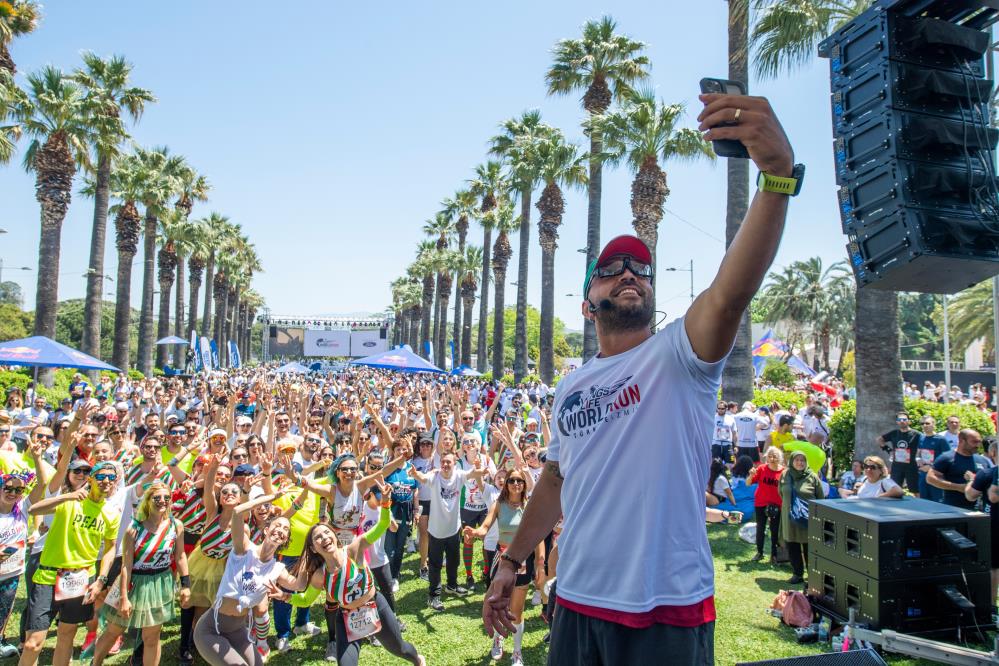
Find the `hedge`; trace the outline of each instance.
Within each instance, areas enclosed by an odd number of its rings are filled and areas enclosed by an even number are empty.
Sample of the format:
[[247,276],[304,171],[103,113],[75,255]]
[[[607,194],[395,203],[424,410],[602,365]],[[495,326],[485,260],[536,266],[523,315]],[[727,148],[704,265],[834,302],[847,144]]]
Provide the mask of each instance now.
[[788,391],[776,389],[756,389],[754,392],[754,403],[758,406],[765,406],[769,407],[774,402],[778,403],[780,407],[785,409],[793,404],[801,408],[805,403],[805,399],[804,395],[793,391]]
[[[942,429],[947,417],[951,415],[959,416],[962,427],[975,429],[984,436],[996,433],[990,416],[969,405],[938,403],[924,400],[904,399],[904,408],[909,414],[912,421],[916,428],[924,415],[932,415],[938,424],[938,428]],[[829,425],[835,468],[841,470],[848,469],[853,460],[855,444],[856,405],[854,401],[848,401],[843,403],[830,418]],[[893,428],[893,413],[885,417],[885,433]]]

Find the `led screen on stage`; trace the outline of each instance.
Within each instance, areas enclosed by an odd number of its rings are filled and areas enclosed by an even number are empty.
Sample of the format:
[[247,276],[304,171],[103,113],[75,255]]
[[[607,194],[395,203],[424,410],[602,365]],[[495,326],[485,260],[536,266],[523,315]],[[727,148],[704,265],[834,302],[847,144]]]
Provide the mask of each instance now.
[[350,355],[350,342],[351,332],[347,330],[305,330],[304,355],[308,357],[323,356],[327,357],[346,356]]
[[298,357],[303,354],[304,334],[304,329],[300,328],[290,328],[272,325],[270,328],[271,337],[270,335],[268,354],[273,357]]
[[380,328],[372,330],[352,331],[350,342],[350,356],[355,357],[363,357],[388,350],[388,341],[386,337],[382,337],[382,332]]

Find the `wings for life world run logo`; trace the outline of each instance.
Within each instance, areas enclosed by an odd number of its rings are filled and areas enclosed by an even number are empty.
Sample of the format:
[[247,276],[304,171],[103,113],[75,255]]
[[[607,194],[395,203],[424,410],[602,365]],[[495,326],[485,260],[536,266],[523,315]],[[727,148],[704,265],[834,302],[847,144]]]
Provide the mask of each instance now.
[[562,435],[568,437],[577,437],[590,434],[602,423],[612,418],[619,418],[633,413],[641,398],[639,387],[637,383],[628,384],[633,376],[629,376],[610,385],[591,385],[587,391],[580,390],[569,393],[559,406],[557,414],[557,425]]

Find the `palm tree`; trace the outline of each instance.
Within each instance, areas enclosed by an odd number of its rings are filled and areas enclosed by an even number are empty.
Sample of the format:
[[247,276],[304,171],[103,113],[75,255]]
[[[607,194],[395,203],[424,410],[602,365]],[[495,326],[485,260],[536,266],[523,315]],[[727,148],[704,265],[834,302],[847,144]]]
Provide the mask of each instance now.
[[[178,255],[177,272],[177,287],[175,310],[175,335],[187,338],[189,334],[184,327],[184,313],[185,257],[193,256],[192,252],[200,241],[201,230],[194,225],[186,224],[182,239],[175,246]],[[181,174],[179,180],[179,193],[174,205],[175,209],[180,212],[184,221],[188,223],[195,201],[206,201],[210,187],[206,177],[197,173],[192,169],[186,169]],[[196,305],[192,305],[192,316],[196,311]],[[175,363],[180,365],[180,359],[176,358]]]
[[94,212],[84,311],[84,322],[81,346],[85,353],[98,357],[100,353],[102,293],[104,285],[104,263],[112,163],[119,153],[120,145],[128,136],[119,118],[126,113],[135,123],[139,120],[147,103],[154,102],[155,98],[149,90],[128,85],[133,65],[118,55],[105,60],[90,52],[84,52],[82,56],[84,67],[76,71],[72,78],[86,90],[87,100],[95,121],[94,148],[97,163],[93,186]]
[[[446,304],[450,294],[444,294],[444,277],[448,264],[445,254],[448,249],[450,240],[454,233],[454,222],[451,216],[445,210],[436,214],[434,219],[426,223],[423,228],[424,233],[431,238],[436,237],[435,246],[436,252],[431,256],[437,270],[435,295],[432,339],[434,344],[434,363],[439,367],[443,368],[445,354],[443,349],[438,343],[442,337],[446,342],[447,334],[441,335],[441,328],[446,330],[447,322]],[[451,282],[449,275],[446,287],[449,293]]]
[[413,270],[422,283],[421,321],[419,347],[418,353],[426,356],[427,360],[433,360],[427,352],[427,343],[432,342],[431,333],[431,326],[432,308],[435,297],[435,283],[436,267],[432,256],[436,253],[436,244],[430,241],[423,241],[417,247],[417,258],[413,265]]
[[[641,54],[645,44],[615,33],[616,23],[611,17],[606,16],[598,21],[589,21],[584,25],[581,39],[562,39],[553,48],[553,63],[546,75],[549,95],[566,95],[586,90],[582,98],[583,108],[592,116],[606,113],[614,96],[620,100],[633,84],[647,77],[650,64],[648,57]],[[596,258],[600,250],[600,207],[602,184],[600,156],[603,152],[601,135],[597,132],[590,132],[589,199],[587,222],[587,244],[586,267]],[[584,324],[584,362],[597,353],[596,333],[592,324],[588,320]]]
[[472,350],[471,337],[473,307],[476,293],[478,286],[477,282],[482,270],[483,258],[482,248],[472,245],[466,247],[460,271],[461,298],[463,302],[463,310],[461,360],[461,365],[471,366],[471,354]]
[[[183,261],[178,261],[177,244],[179,239],[184,233],[185,220],[178,210],[165,210],[160,219],[162,233],[158,236],[161,244],[158,254],[159,307],[156,337],[160,339],[169,335],[171,290],[176,279],[176,268]],[[165,345],[156,345],[156,366],[161,368],[166,366],[169,347]],[[183,292],[183,284],[178,282],[178,292]]]
[[[751,323],[748,308],[737,330],[732,349],[723,369],[722,382],[722,393],[723,399],[741,404],[752,399],[755,373],[752,365],[751,346]],[[740,82],[748,92],[748,0],[728,0],[728,78]],[[748,159],[727,159],[726,164],[727,174],[726,233],[726,249],[730,246],[748,210],[749,184],[749,172]]]
[[498,233],[492,252],[492,263],[495,293],[494,298],[493,355],[493,377],[498,378],[505,374],[504,318],[506,277],[509,261],[512,255],[512,249],[509,239],[509,234],[517,230],[519,222],[514,216],[514,210],[511,202],[505,200],[487,214],[493,217],[491,225]]
[[481,201],[479,221],[483,228],[483,258],[481,278],[477,348],[477,369],[480,373],[485,371],[487,361],[486,324],[488,313],[488,292],[491,240],[491,218],[487,215],[497,204],[498,197],[507,191],[507,184],[502,172],[502,165],[496,161],[489,161],[476,167],[475,178],[470,182],[471,190]]
[[242,301],[244,292],[248,290],[254,274],[262,270],[262,265],[255,247],[245,236],[241,236],[237,241],[235,248],[236,256],[238,260],[233,278],[230,282],[230,297],[227,307],[230,319],[229,333],[223,336],[225,341],[234,340],[241,351],[245,351],[239,340],[239,334],[241,327],[239,320],[239,315],[243,305]]
[[554,377],[554,262],[557,245],[558,231],[564,211],[563,187],[581,187],[587,183],[587,171],[583,161],[589,161],[587,156],[579,156],[576,145],[566,142],[560,131],[556,131],[537,148],[540,161],[539,175],[545,185],[537,204],[540,216],[539,223],[539,242],[542,252],[542,287],[540,321],[538,370],[543,382],[550,385]]
[[994,329],[993,325],[995,304],[993,300],[992,280],[985,280],[950,297],[948,304],[948,318],[950,342],[952,349],[965,349],[978,339],[985,339],[984,350],[986,357],[995,355]]
[[34,334],[54,338],[58,291],[62,225],[71,199],[72,184],[77,164],[89,165],[88,147],[92,137],[92,128],[83,89],[53,66],[27,76],[28,90],[12,113],[25,134],[33,138],[24,156],[23,167],[36,173],[36,198],[41,208],[41,228],[39,248]]
[[624,158],[635,175],[632,185],[631,205],[633,217],[632,223],[637,235],[651,250],[653,268],[656,264],[658,227],[662,219],[664,203],[670,192],[660,161],[664,164],[672,160],[715,159],[711,144],[703,139],[701,133],[693,129],[676,127],[685,112],[683,104],[670,104],[657,100],[653,89],[646,88],[627,93],[620,109],[592,118],[589,127],[601,135],[605,144],[604,161],[617,165]]
[[205,243],[209,249],[205,277],[205,300],[201,326],[202,336],[208,336],[212,334],[212,298],[214,291],[214,275],[218,249],[224,242],[231,232],[229,218],[213,211],[204,221],[205,227]]
[[8,45],[14,38],[22,36],[31,32],[36,28],[39,16],[39,4],[31,0],[5,0],[0,3],[0,71],[5,71],[12,75],[16,73],[16,67],[9,52]]
[[198,296],[202,283],[204,272],[211,250],[207,241],[207,222],[203,219],[192,221],[187,264],[189,289],[189,298],[187,327],[181,337],[189,338],[191,332],[197,328]]
[[[454,196],[442,202],[443,208],[455,221],[455,231],[457,235],[458,243],[457,251],[463,258],[465,250],[470,218],[475,217],[477,213],[477,199],[474,193],[467,188],[456,192]],[[463,319],[462,312],[464,302],[461,296],[461,281],[460,276],[456,275],[455,284],[455,309],[453,335],[454,344],[457,350],[462,349],[462,323]]]
[[[460,255],[457,250],[447,249],[437,253],[437,259],[440,279],[437,296],[440,301],[440,308],[443,315],[438,337],[435,343],[437,349],[438,367],[444,369],[446,364],[448,342],[447,311],[455,275],[460,265]],[[457,366],[453,355],[451,354],[452,366]]]
[[144,192],[145,184],[144,172],[134,154],[115,159],[110,182],[111,196],[121,202],[111,207],[111,212],[115,214],[116,245],[117,253],[116,300],[113,343],[112,364],[126,372],[129,368],[131,301],[130,297],[131,285],[132,262],[138,250],[138,244],[142,229],[142,222],[136,204]]
[[24,103],[25,96],[22,90],[14,83],[12,75],[6,70],[0,68],[0,165],[8,163],[14,155],[15,144],[21,135],[21,127],[16,121],[9,124],[4,124],[14,115],[14,110]]
[[152,375],[154,333],[153,322],[156,245],[159,218],[164,214],[166,202],[176,193],[180,176],[187,167],[183,157],[170,155],[167,147],[145,149],[136,147],[135,156],[142,169],[145,187],[141,199],[144,209],[144,253],[143,288],[140,315],[138,354],[138,370],[147,377]]
[[407,329],[408,325],[407,317],[408,311],[405,302],[405,292],[410,282],[405,275],[397,278],[390,283],[390,289],[392,297],[392,308],[395,318],[391,342],[392,346],[403,344],[404,340],[402,332]]
[[519,118],[509,119],[501,125],[502,133],[491,138],[491,153],[501,156],[509,167],[511,186],[519,196],[521,208],[520,223],[520,243],[518,259],[517,297],[515,335],[514,380],[518,384],[527,373],[528,360],[527,337],[527,293],[530,239],[530,216],[532,195],[540,180],[537,145],[551,135],[553,128],[542,123],[539,110],[525,111]]
[[[858,288],[856,292],[855,333],[854,339],[857,386],[857,410],[855,436],[855,455],[859,457],[876,454],[876,438],[883,430],[883,415],[894,413],[902,408],[901,375],[898,335],[898,300],[896,292]],[[842,2],[827,0],[757,0],[755,4],[757,19],[753,31],[752,43],[756,51],[755,65],[758,75],[769,76],[793,69],[808,61],[815,52],[814,45],[869,7],[872,0],[849,0]],[[741,22],[748,23],[747,12],[741,11]],[[744,47],[741,61],[744,74],[746,60]],[[731,176],[732,164],[743,160],[728,160]],[[730,19],[730,52],[732,41],[732,23]],[[733,349],[728,365],[735,353]]]
[[244,319],[242,341],[240,345],[241,355],[246,359],[251,358],[252,338],[252,330],[256,319],[257,311],[263,306],[265,302],[263,298],[259,293],[252,289],[248,289],[243,296],[243,301],[246,313]]

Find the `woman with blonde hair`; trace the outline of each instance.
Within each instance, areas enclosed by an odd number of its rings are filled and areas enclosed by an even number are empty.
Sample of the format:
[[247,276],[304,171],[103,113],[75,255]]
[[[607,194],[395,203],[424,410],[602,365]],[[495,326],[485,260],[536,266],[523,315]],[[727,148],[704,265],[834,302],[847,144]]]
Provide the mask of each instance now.
[[161,652],[160,635],[162,625],[173,620],[175,588],[173,569],[174,565],[180,577],[180,604],[185,607],[190,601],[190,578],[182,540],[183,526],[171,513],[171,490],[166,484],[156,481],[146,489],[136,509],[132,524],[125,531],[122,547],[122,567],[118,578],[103,606],[106,629],[97,641],[93,664],[100,666],[118,637],[128,630],[136,629],[141,630],[144,666],[153,666],[160,663]]
[[[499,495],[481,525],[474,529],[469,526],[464,526],[464,539],[484,538],[495,521],[498,525],[498,551],[501,555],[510,544],[521,522],[527,502],[527,474],[519,468],[508,472]],[[543,540],[524,563],[517,575],[513,592],[510,599],[510,611],[513,615],[515,628],[513,652],[511,658],[511,666],[523,666],[521,644],[524,631],[523,610],[529,585],[535,577],[535,569],[544,570],[544,545]],[[503,637],[497,632],[494,637],[491,654],[492,660],[498,660],[503,654]],[[493,561],[498,564],[499,558]]]
[[756,524],[756,554],[752,559],[757,562],[763,559],[766,531],[769,524],[771,540],[770,565],[776,564],[777,547],[779,542],[779,532],[782,500],[779,489],[779,483],[783,469],[784,458],[781,449],[771,445],[764,454],[765,463],[754,468],[748,476],[747,485],[757,485],[754,497],[754,504]]
[[900,498],[904,495],[903,488],[890,478],[886,464],[882,458],[873,455],[865,458],[863,462],[864,481],[856,491],[840,490],[841,494],[851,499],[866,498]]

